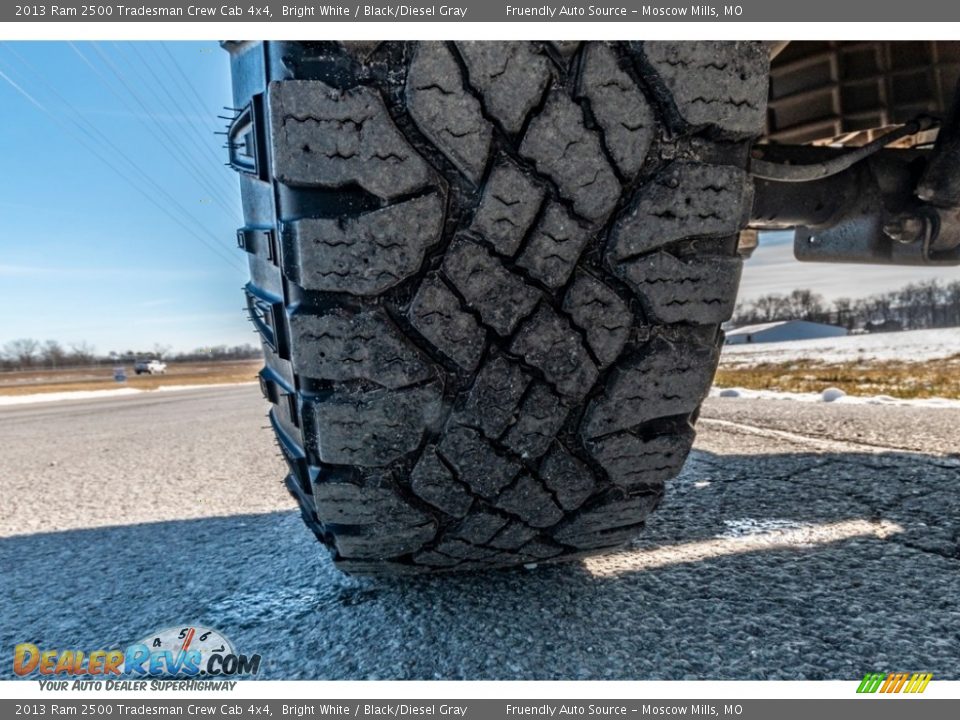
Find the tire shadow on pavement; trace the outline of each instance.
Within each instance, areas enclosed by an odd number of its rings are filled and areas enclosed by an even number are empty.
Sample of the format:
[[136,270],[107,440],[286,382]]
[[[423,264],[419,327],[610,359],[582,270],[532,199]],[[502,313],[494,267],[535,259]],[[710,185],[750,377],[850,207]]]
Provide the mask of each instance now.
[[[603,559],[507,571],[389,579],[359,579],[340,575],[293,511],[32,534],[0,539],[0,560],[8,590],[0,596],[0,634],[7,649],[20,641],[63,650],[119,647],[163,627],[194,623],[222,630],[241,652],[263,655],[261,678],[288,679],[858,679],[867,671],[926,671],[938,679],[957,678],[960,641],[960,563],[957,540],[960,523],[960,473],[955,463],[925,455],[799,453],[719,455],[696,450],[642,536],[625,550]],[[829,527],[860,528],[832,539]]]

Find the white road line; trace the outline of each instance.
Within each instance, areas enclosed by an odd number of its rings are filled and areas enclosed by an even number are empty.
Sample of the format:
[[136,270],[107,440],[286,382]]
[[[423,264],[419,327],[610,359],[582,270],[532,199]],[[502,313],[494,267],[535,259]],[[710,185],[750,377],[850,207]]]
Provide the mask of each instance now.
[[701,417],[698,421],[698,425],[713,426],[717,428],[770,439],[784,440],[798,444],[816,447],[828,451],[848,452],[853,451],[874,454],[896,454],[925,455],[937,458],[939,463],[960,466],[960,462],[939,453],[921,452],[909,449],[867,443],[810,436],[792,432],[761,427],[748,424],[713,418]]

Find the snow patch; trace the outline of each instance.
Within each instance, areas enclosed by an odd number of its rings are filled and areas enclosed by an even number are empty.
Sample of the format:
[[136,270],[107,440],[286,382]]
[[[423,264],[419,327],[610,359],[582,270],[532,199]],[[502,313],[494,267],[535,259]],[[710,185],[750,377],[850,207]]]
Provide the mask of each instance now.
[[840,389],[831,387],[824,390],[821,394],[822,401],[827,403],[834,402],[843,398],[847,397],[847,393]]
[[236,385],[249,385],[257,383],[245,382],[241,383],[219,383],[200,385],[179,385],[161,386],[153,390],[145,390],[134,388],[122,388],[102,390],[55,392],[5,396],[0,395],[0,406],[7,406],[77,400],[101,399],[146,394],[160,391],[167,392],[174,391],[197,390],[224,387]]
[[829,388],[821,393],[803,393],[745,389],[741,388],[723,388],[713,387],[709,397],[731,399],[741,399],[784,400],[815,403],[828,403],[840,405],[890,405],[932,408],[960,408],[960,400],[941,398],[908,399],[896,398],[887,395],[871,396],[851,396],[836,388]]
[[257,385],[258,381],[243,381],[245,382],[222,383],[213,383],[198,385],[175,385],[161,386],[155,389],[145,392],[158,392],[181,391],[195,389],[205,389],[227,387],[241,385]]
[[140,394],[144,391],[133,388],[118,388],[120,389],[102,390],[57,392],[7,396],[0,396],[0,406],[53,402],[68,400],[78,400],[115,397]]
[[763,363],[779,363],[805,360],[829,363],[868,361],[920,361],[946,358],[960,354],[960,328],[933,329],[790,341],[771,343],[725,345],[722,351],[722,362],[726,367],[751,366]]

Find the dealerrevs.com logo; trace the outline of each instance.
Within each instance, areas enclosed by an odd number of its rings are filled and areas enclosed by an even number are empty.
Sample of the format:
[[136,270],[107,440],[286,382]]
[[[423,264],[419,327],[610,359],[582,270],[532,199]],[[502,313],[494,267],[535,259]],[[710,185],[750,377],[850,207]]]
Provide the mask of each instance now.
[[[22,677],[37,676],[46,679],[61,677],[77,680],[162,678],[195,679],[214,679],[256,675],[260,668],[261,658],[260,654],[247,655],[238,653],[229,639],[217,630],[197,626],[172,627],[152,634],[120,650],[43,649],[32,643],[20,643],[14,647],[13,668],[15,674]],[[117,684],[116,689],[128,689]]]

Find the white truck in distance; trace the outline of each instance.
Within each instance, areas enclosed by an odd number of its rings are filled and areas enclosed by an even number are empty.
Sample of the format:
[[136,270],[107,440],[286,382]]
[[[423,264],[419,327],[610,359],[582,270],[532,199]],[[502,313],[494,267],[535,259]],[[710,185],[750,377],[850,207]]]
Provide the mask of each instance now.
[[145,374],[164,374],[166,370],[167,364],[157,359],[137,359],[134,365],[134,370],[137,375]]

